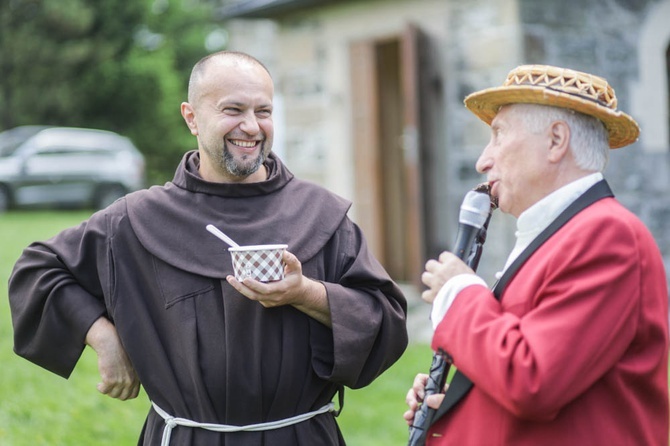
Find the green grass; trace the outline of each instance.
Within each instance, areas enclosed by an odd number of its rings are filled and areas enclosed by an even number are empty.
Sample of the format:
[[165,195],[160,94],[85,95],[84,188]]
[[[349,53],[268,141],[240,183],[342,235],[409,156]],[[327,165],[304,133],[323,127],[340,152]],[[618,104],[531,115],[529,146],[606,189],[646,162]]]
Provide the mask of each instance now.
[[[7,294],[7,281],[14,263],[23,249],[32,241],[46,239],[66,227],[76,225],[91,213],[83,211],[31,211],[0,214],[0,446],[84,446],[88,445],[111,446],[135,445],[150,403],[143,392],[136,400],[122,402],[99,394],[96,389],[98,378],[96,356],[91,350],[87,349],[70,379],[65,380],[42,369],[15,355],[12,350],[13,339]],[[338,419],[349,446],[374,446],[405,445],[407,440],[407,428],[401,415],[405,410],[404,398],[416,372],[427,370],[432,355],[427,345],[412,345],[397,363],[367,388],[358,390],[346,389],[344,410]]]

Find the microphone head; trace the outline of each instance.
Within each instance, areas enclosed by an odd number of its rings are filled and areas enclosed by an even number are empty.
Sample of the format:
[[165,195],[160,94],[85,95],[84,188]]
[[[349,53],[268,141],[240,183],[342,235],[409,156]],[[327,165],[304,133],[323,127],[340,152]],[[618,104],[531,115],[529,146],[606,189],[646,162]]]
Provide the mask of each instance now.
[[482,228],[486,221],[489,215],[491,207],[491,201],[488,194],[471,190],[466,195],[460,208],[459,223],[478,228]]

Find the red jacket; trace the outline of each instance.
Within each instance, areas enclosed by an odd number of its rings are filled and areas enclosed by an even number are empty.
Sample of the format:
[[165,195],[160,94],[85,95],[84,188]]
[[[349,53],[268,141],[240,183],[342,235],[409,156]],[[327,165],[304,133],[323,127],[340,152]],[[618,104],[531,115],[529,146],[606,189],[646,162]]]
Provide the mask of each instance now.
[[662,257],[650,233],[638,219],[612,198],[604,198],[578,213],[535,252],[510,281],[498,302],[489,289],[476,285],[462,291],[435,332],[433,350],[443,349],[452,356],[456,367],[475,384],[469,393],[431,427],[428,436],[427,445],[517,446],[584,445],[668,445],[668,291]]

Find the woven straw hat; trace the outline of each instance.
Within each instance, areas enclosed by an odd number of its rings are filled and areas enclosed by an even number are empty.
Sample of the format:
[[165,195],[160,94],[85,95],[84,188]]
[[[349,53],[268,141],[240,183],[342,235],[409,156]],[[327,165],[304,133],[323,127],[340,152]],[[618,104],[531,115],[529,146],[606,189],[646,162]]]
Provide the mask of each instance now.
[[466,97],[464,101],[466,107],[486,123],[490,125],[502,105],[517,103],[527,103],[547,105],[571,109],[598,118],[604,123],[609,135],[609,146],[613,149],[625,146],[636,141],[640,131],[639,126],[632,117],[617,109],[617,100],[614,91],[604,78],[573,70],[543,65],[523,65],[512,70],[501,87],[490,88],[473,93]]

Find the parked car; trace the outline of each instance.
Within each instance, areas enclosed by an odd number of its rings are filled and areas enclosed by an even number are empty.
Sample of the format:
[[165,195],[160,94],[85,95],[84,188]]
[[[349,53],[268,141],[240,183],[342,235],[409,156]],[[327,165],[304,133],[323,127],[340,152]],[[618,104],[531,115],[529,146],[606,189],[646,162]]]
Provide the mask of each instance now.
[[0,133],[0,211],[12,208],[37,207],[92,207],[101,209],[129,192],[143,188],[145,184],[145,159],[129,138],[110,131],[78,128],[39,126],[21,126]]

